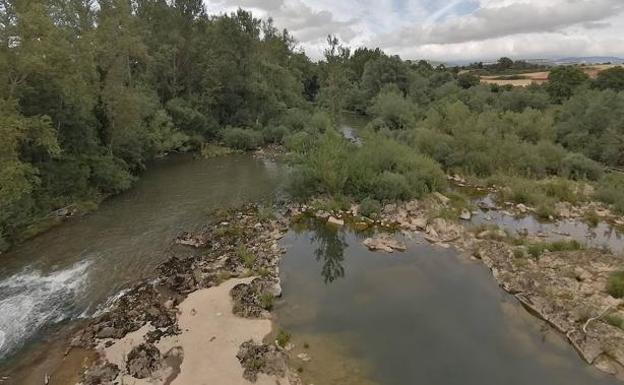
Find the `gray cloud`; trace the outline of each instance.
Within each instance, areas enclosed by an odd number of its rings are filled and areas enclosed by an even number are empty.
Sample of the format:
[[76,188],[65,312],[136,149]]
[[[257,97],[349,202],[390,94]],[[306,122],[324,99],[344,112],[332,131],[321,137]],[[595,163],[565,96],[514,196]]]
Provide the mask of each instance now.
[[539,3],[514,3],[500,7],[482,8],[470,15],[459,17],[451,17],[441,23],[430,26],[417,26],[405,28],[398,32],[389,33],[377,40],[381,45],[398,47],[402,46],[430,44],[450,44],[477,41],[525,33],[555,32],[577,24],[596,22],[620,13],[624,10],[624,3],[620,0],[565,0],[555,4],[544,6]]
[[321,58],[328,34],[335,34],[348,45],[379,47],[392,54],[398,54],[411,59],[453,60],[507,56],[519,58],[594,55],[624,56],[624,0],[339,0],[205,0],[210,12],[229,12],[239,7],[251,8],[258,17],[272,16],[278,28],[287,28],[312,58]]

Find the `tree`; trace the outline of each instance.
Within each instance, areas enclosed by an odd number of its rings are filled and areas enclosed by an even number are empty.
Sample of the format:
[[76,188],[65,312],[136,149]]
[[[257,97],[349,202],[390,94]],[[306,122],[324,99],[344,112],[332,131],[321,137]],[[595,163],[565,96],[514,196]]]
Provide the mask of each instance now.
[[511,59],[507,57],[502,57],[498,60],[497,65],[498,69],[501,70],[505,71],[503,70],[511,69],[514,65],[514,61]]
[[561,66],[551,69],[548,79],[547,89],[553,101],[559,103],[570,98],[578,87],[586,83],[589,78],[581,69],[575,66]]
[[620,66],[616,67],[610,68],[600,72],[597,77],[593,84],[595,88],[602,90],[610,89],[616,91],[624,91],[624,68]]
[[472,74],[467,72],[467,73],[460,74],[458,77],[458,83],[462,88],[467,89],[476,86],[480,84],[480,78]]

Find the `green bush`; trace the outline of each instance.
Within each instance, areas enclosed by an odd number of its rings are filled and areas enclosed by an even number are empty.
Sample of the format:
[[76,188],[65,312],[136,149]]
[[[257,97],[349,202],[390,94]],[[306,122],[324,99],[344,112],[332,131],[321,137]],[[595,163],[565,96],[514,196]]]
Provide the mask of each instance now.
[[285,137],[288,135],[289,131],[285,126],[280,125],[278,126],[268,126],[264,128],[263,133],[264,140],[266,143],[281,144],[283,143]]
[[619,272],[612,273],[608,280],[607,285],[607,292],[615,298],[624,298],[624,271],[617,271]]
[[359,214],[365,217],[372,218],[376,218],[380,214],[382,207],[380,202],[374,199],[366,198],[361,203],[359,207]]
[[600,181],[596,192],[596,196],[599,200],[612,205],[620,213],[624,213],[624,175],[619,173],[613,173],[604,176]]
[[101,191],[105,193],[117,193],[126,190],[131,186],[135,179],[135,177],[131,175],[126,164],[121,159],[107,156],[97,157],[91,158],[89,162],[91,166],[91,174],[90,178],[93,184]]
[[286,331],[282,329],[280,329],[276,337],[276,341],[279,346],[283,348],[287,346],[291,339],[291,334]]
[[411,195],[410,192],[410,186],[405,176],[403,175],[387,171],[384,171],[374,179],[371,188],[373,193],[376,198],[382,201],[402,200],[409,199]]
[[419,154],[410,148],[395,141],[376,134],[367,135],[362,146],[351,145],[333,130],[309,142],[309,147],[289,143],[289,147],[298,149],[292,158],[293,170],[291,177],[291,189],[298,198],[316,194],[345,195],[360,199],[371,197],[380,200],[410,199],[422,196],[427,193],[444,189],[447,183],[445,174],[434,160]]
[[271,311],[274,305],[274,296],[270,293],[262,293],[259,299],[261,308]]
[[602,176],[604,168],[599,163],[588,158],[581,154],[575,153],[571,153],[563,159],[562,166],[562,174],[568,178],[578,180],[586,179],[591,180],[598,180]]
[[236,150],[249,151],[258,148],[263,142],[263,138],[261,133],[250,129],[235,128],[227,127],[223,133],[223,141],[225,145]]

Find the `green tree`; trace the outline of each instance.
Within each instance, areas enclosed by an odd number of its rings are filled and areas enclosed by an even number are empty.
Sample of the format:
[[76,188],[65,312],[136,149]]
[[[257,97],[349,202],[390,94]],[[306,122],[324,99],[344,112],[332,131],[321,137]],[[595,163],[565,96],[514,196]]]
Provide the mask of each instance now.
[[624,91],[624,67],[619,66],[617,67],[610,68],[600,72],[594,82],[594,87],[603,90],[609,89],[620,92],[620,91]]
[[547,89],[553,101],[559,103],[571,97],[577,88],[586,83],[589,78],[581,69],[575,66],[560,66],[552,69],[549,74],[547,86]]

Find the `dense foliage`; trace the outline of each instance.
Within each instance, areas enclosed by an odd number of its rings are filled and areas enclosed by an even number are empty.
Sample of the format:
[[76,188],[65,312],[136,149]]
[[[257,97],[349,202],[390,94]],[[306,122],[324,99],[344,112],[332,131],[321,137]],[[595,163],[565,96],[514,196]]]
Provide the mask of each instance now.
[[283,138],[282,118],[289,109],[305,107],[305,99],[313,98],[317,88],[311,62],[305,55],[294,50],[294,41],[287,32],[277,30],[269,20],[264,22],[241,10],[234,14],[213,17],[206,14],[201,0],[180,0],[169,2],[158,0],[90,0],[86,1],[8,0],[0,3],[0,240],[4,244],[35,219],[51,211],[82,200],[91,200],[127,189],[149,160],[164,153],[197,147],[204,140],[221,139],[234,147],[246,149],[260,145],[263,140],[279,141]]
[[[284,144],[293,153],[293,192],[300,197],[318,193],[349,196],[365,201],[372,212],[380,201],[413,198],[445,187],[445,172],[460,172],[486,178],[505,175],[524,180],[556,177],[597,182],[599,196],[624,211],[620,176],[605,175],[607,168],[624,169],[624,69],[612,68],[591,81],[578,67],[553,67],[547,85],[518,88],[479,84],[479,73],[514,73],[544,69],[538,65],[503,58],[493,65],[471,64],[471,73],[390,56],[378,49],[359,48],[353,51],[330,35],[324,59],[315,64],[297,48],[291,35],[274,27],[270,19],[263,21],[242,10],[229,15],[207,16],[201,0],[67,0],[9,0],[0,2],[0,249],[37,219],[55,210],[82,201],[95,201],[128,188],[150,160],[172,151],[206,148],[205,141],[215,141],[237,150],[251,150],[268,143]],[[361,145],[347,142],[334,128],[338,117],[346,109],[366,116],[371,120]]]
[[[606,173],[609,168],[624,168],[624,121],[622,117],[624,94],[620,89],[624,76],[624,71],[616,67],[591,80],[578,66],[552,67],[548,81],[544,86],[534,85],[525,88],[482,85],[474,74],[439,66],[435,68],[423,61],[413,62],[386,55],[379,50],[359,49],[352,54],[350,49],[342,47],[336,39],[330,38],[325,61],[320,64],[321,88],[318,101],[329,109],[348,109],[368,116],[370,121],[361,147],[348,144],[336,135],[326,135],[308,144],[312,147],[295,155],[294,185],[297,195],[330,194],[379,201],[412,198],[444,187],[441,169],[450,174],[457,172],[481,178],[492,178],[511,186],[508,198],[537,206],[542,216],[549,217],[557,200],[574,201],[579,194],[566,180],[575,180],[597,183],[599,198],[624,211],[624,190],[615,186],[620,176]],[[482,71],[535,70],[537,66],[504,58],[494,65],[475,67]]]

